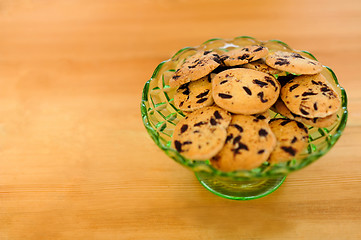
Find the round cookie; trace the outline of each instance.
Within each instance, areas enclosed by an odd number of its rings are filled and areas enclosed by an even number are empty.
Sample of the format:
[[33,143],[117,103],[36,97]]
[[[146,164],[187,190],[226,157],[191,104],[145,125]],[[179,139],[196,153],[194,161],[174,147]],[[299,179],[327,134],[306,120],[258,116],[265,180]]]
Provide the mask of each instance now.
[[213,98],[211,92],[212,85],[210,81],[210,77],[206,76],[198,80],[187,83],[180,86],[177,90],[174,96],[174,103],[176,107],[183,111],[193,111],[202,107],[209,106],[213,104]]
[[294,120],[277,118],[279,119],[272,119],[269,123],[270,128],[276,137],[277,138],[277,142],[276,146],[274,150],[271,154],[268,161],[271,163],[276,163],[288,161],[294,158],[299,154],[307,147],[308,139],[308,129],[301,123]]
[[254,61],[266,56],[268,53],[268,49],[265,47],[257,45],[249,45],[251,46],[246,46],[242,48],[234,49],[221,55],[221,59],[226,66],[235,66],[244,64],[249,62]]
[[266,64],[273,68],[283,71],[285,71],[297,74],[316,74],[322,71],[322,65],[318,61],[312,60],[301,55],[293,52],[288,52],[278,51],[269,54],[266,58]]
[[222,148],[226,139],[227,133],[226,129],[231,121],[231,116],[227,111],[215,106],[210,106],[202,108],[190,113],[177,124],[173,133],[172,142],[172,146],[182,155],[187,158],[195,160],[206,160],[216,155]]
[[182,85],[191,81],[197,80],[207,75],[220,65],[221,61],[219,56],[216,52],[208,51],[203,52],[199,52],[185,60],[185,61],[180,68],[176,70],[176,71],[172,77],[169,81],[170,88],[176,87]]
[[230,124],[227,130],[227,136],[225,144],[223,148],[216,156],[211,159],[211,164],[218,169],[226,172],[245,169],[248,170],[258,167],[267,160],[276,145],[276,137],[275,137],[266,121],[255,121],[258,119],[254,116],[240,115],[234,115]]
[[252,62],[246,64],[242,66],[242,67],[259,71],[273,75],[276,74],[280,74],[282,71],[279,70],[271,67],[266,64],[265,63],[263,59],[259,59],[259,60]]
[[273,105],[279,96],[280,86],[278,82],[273,76],[254,70],[243,68],[234,68],[218,73],[212,80],[212,92],[215,103],[226,110],[236,114],[255,114],[264,112]]
[[332,126],[338,119],[337,117],[337,113],[335,113],[326,117],[322,118],[306,118],[293,113],[288,109],[281,99],[278,99],[274,106],[277,112],[286,117],[293,120],[299,121],[307,125],[316,127],[321,128]]
[[305,117],[309,118],[324,117],[331,115],[335,113],[340,109],[341,105],[341,101],[338,95],[331,85],[327,81],[320,73],[316,75],[302,75],[295,78],[290,81],[283,86],[281,90],[281,98],[289,110],[295,114]]

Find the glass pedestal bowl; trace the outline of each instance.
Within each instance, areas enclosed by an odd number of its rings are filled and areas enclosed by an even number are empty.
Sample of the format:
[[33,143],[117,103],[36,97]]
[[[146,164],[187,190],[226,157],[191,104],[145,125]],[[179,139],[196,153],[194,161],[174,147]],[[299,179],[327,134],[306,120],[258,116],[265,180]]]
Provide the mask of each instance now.
[[[260,167],[250,170],[241,170],[230,172],[223,172],[212,167],[209,161],[195,161],[184,157],[171,147],[171,140],[173,131],[178,121],[184,117],[183,112],[176,108],[173,102],[173,97],[176,90],[169,87],[169,80],[172,76],[177,68],[181,65],[186,58],[194,54],[199,50],[213,50],[220,53],[248,45],[257,44],[267,47],[270,52],[279,50],[296,52],[308,58],[316,59],[311,53],[292,49],[286,44],[278,40],[260,41],[254,38],[245,36],[241,36],[231,40],[219,39],[211,39],[196,47],[187,47],[180,50],[170,59],[162,62],[156,67],[150,80],[146,82],[143,90],[141,104],[141,113],[144,125],[149,134],[154,141],[168,156],[187,168],[193,171],[201,184],[208,190],[217,195],[227,198],[237,200],[246,200],[259,198],[268,195],[277,189],[283,182],[288,174],[294,171],[301,169],[315,161],[328,152],[334,145],[341,135],[346,125],[347,117],[347,96],[345,91],[339,84],[334,72],[329,68],[325,66],[321,72],[334,87],[342,99],[342,106],[337,114],[339,119],[332,126],[325,128],[319,128],[308,126],[309,132],[309,142],[306,150],[296,158],[286,162],[272,165],[267,162],[263,163]],[[274,112],[271,112],[271,117],[284,117]]]

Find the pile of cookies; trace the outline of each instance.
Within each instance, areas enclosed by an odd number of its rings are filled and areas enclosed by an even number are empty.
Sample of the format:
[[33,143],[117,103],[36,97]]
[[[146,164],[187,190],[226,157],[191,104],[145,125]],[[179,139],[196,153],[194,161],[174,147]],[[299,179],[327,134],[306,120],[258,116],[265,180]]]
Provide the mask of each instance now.
[[[171,145],[181,154],[187,158],[195,160],[209,160],[214,167],[223,171],[231,171],[245,169],[249,170],[258,167],[268,160],[271,164],[292,160],[305,149],[308,143],[308,129],[304,124],[317,127],[328,127],[337,121],[337,112],[341,105],[341,100],[337,93],[321,73],[322,65],[317,61],[305,57],[295,52],[269,52],[266,47],[258,45],[252,45],[222,53],[212,51],[200,51],[188,58],[175,72],[169,83],[171,88],[177,88],[174,97],[174,104],[187,115],[181,119],[175,128]],[[270,119],[269,109],[271,109],[285,117]]]

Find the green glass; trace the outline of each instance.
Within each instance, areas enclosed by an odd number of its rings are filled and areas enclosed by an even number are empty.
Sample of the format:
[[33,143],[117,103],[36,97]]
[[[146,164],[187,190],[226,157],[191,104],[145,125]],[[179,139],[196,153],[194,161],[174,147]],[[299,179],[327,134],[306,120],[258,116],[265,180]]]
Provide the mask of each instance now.
[[[169,87],[169,79],[173,76],[174,72],[184,61],[187,57],[192,55],[199,50],[213,50],[220,53],[251,44],[258,44],[267,47],[270,52],[279,50],[296,52],[304,56],[312,59],[316,59],[312,54],[306,51],[294,50],[286,44],[278,40],[260,41],[254,38],[246,36],[242,36],[229,40],[217,38],[211,39],[196,47],[187,47],[180,50],[170,59],[162,62],[156,67],[150,80],[146,82],[143,91],[141,103],[141,113],[144,125],[149,134],[156,144],[159,147],[171,158],[185,167],[193,171],[201,184],[207,189],[213,193],[226,198],[238,200],[246,200],[259,198],[271,193],[277,189],[283,182],[288,174],[292,172],[303,168],[315,161],[328,152],[335,144],[340,137],[346,125],[348,113],[347,110],[347,96],[345,91],[339,84],[335,74],[329,67],[324,66],[322,72],[323,76],[332,84],[342,99],[342,106],[337,114],[339,120],[331,126],[326,128],[319,128],[308,126],[309,132],[309,141],[308,146],[305,151],[295,158],[289,161],[271,165],[267,162],[263,163],[260,167],[250,170],[241,170],[230,172],[224,172],[216,169],[210,165],[209,161],[199,161],[188,159],[184,157],[171,147],[171,142],[172,134],[176,124],[184,117],[184,113],[175,107],[173,98],[175,90]],[[271,117],[284,117],[276,113],[271,111]]]

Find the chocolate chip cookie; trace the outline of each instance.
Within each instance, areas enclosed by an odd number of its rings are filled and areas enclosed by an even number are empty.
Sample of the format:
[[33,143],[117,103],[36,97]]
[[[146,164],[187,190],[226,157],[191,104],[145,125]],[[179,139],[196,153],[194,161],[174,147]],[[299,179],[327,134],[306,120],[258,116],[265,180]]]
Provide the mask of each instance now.
[[276,79],[271,75],[250,69],[240,68],[234,68],[218,73],[212,80],[212,92],[215,103],[226,110],[236,114],[255,114],[264,112],[274,104],[279,95],[280,85]]

